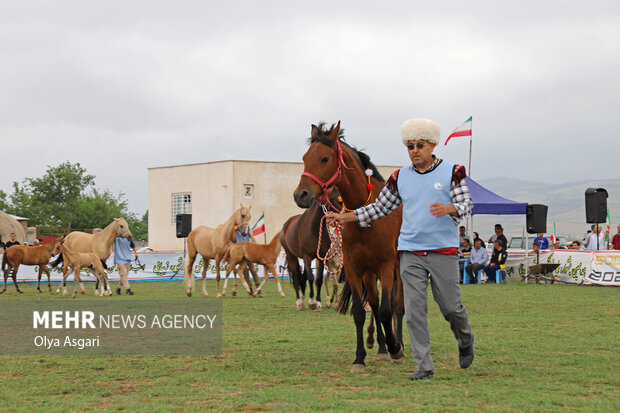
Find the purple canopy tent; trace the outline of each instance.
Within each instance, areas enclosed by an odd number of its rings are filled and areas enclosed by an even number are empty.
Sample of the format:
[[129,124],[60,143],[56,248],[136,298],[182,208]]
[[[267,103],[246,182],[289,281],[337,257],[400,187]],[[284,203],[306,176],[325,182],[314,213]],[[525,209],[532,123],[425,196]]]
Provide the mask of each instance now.
[[484,214],[503,215],[526,214],[528,204],[514,201],[504,198],[486,189],[470,178],[466,176],[466,181],[471,194],[474,206],[472,213],[472,215]]

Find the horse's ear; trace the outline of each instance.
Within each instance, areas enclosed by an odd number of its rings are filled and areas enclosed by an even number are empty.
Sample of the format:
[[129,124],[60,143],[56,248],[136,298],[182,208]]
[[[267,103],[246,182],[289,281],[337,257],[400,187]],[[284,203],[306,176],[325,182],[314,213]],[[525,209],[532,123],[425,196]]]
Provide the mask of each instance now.
[[318,134],[318,127],[316,125],[312,124],[311,127],[311,138],[315,138]]
[[251,209],[252,207],[252,205],[250,205],[249,204],[248,209]]
[[243,203],[241,201],[240,203],[240,208],[243,209],[244,207]]
[[340,131],[340,120],[339,120],[335,127],[332,130],[328,138],[333,141],[335,142],[339,139]]

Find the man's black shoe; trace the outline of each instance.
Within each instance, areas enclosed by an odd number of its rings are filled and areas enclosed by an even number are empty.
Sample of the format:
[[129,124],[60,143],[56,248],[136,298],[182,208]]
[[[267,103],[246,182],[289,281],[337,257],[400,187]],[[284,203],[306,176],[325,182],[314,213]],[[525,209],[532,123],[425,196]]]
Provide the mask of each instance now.
[[434,377],[434,372],[433,370],[425,371],[421,371],[419,370],[408,376],[409,381],[410,380],[417,380],[430,379]]
[[116,290],[116,294],[119,295],[121,295],[121,290],[119,286]]
[[126,295],[134,295],[134,293],[129,289],[127,290],[126,291]]
[[474,353],[473,340],[472,338],[472,343],[467,347],[463,348],[459,348],[459,359],[460,367],[464,369],[468,368],[472,363],[474,359]]

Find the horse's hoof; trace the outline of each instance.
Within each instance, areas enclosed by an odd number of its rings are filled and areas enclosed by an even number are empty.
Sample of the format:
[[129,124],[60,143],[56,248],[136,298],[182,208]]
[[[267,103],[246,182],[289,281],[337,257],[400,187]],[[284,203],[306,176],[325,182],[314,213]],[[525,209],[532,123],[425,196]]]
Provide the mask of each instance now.
[[207,298],[209,297],[208,293],[203,293],[203,295],[206,299]]
[[216,297],[216,298],[220,299],[223,298],[223,294],[219,293],[218,293]]
[[80,294],[84,295],[86,293],[84,292],[86,291],[82,290],[81,289]]
[[366,366],[363,364],[352,364],[350,372],[353,373],[361,373],[365,372]]
[[62,294],[63,296],[67,296],[69,294],[67,292],[63,292]]
[[256,293],[255,296],[255,297],[260,298],[264,298],[262,291],[260,291]]
[[95,296],[99,296],[99,292],[97,291],[95,291],[94,294]]
[[193,296],[192,295],[192,292],[190,291],[186,291],[186,295],[189,297]]
[[315,310],[317,308],[317,304],[314,300],[313,302],[309,302],[308,305],[308,306],[311,310]]
[[111,293],[107,291],[102,295],[107,296],[111,296]]
[[330,300],[330,297],[327,297],[326,302],[326,306],[327,308],[331,308],[332,304]]
[[285,293],[281,292],[280,291],[281,298],[285,298]]
[[401,345],[399,351],[393,354],[390,354],[390,357],[394,360],[399,360],[404,358],[404,355],[402,346]]
[[22,290],[18,290],[18,293],[23,294],[24,292]]
[[375,359],[378,361],[387,361],[390,359],[387,353],[378,353],[377,355],[376,353]]
[[374,342],[368,342],[367,340],[366,345],[367,349],[372,349],[374,346]]
[[317,312],[322,312],[322,307],[320,306],[318,306],[312,311]]
[[396,364],[402,364],[406,362],[404,361],[406,361],[404,356],[398,359],[392,359],[392,362]]
[[236,293],[238,292],[234,291],[230,294],[234,297],[238,294]]

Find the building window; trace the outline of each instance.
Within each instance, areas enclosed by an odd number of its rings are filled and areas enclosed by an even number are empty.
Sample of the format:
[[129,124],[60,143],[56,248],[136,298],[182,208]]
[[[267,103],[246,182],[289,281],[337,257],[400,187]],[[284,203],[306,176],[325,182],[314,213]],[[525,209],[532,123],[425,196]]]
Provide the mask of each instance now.
[[245,184],[243,185],[244,191],[244,195],[242,196],[246,199],[249,199],[253,198],[254,192],[254,185],[252,184]]
[[172,195],[172,209],[171,207],[172,214],[171,221],[173,225],[176,224],[176,214],[192,214],[191,193],[177,193]]

